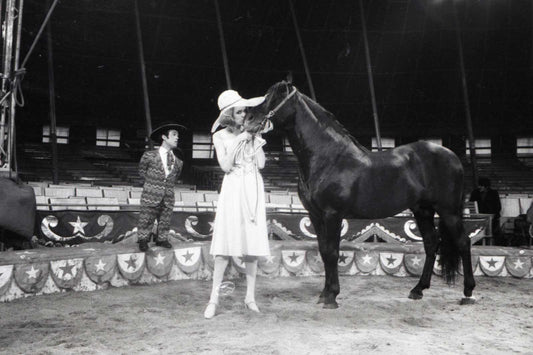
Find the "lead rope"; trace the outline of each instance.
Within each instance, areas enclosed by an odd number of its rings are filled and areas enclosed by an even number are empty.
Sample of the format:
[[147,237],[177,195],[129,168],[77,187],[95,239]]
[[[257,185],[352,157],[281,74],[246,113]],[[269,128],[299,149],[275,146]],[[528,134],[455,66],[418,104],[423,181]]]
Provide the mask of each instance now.
[[[250,203],[247,192],[246,185],[246,173],[244,170],[243,175],[243,181],[244,197],[248,214],[249,214],[251,222],[255,224],[259,206],[259,181],[257,163],[257,159],[256,154],[251,154],[255,180],[255,187],[256,195],[255,204],[255,208],[252,212],[252,208],[250,207]],[[246,143],[242,147],[243,160],[246,161],[247,154],[246,153]],[[252,151],[253,149],[253,142],[252,144]]]

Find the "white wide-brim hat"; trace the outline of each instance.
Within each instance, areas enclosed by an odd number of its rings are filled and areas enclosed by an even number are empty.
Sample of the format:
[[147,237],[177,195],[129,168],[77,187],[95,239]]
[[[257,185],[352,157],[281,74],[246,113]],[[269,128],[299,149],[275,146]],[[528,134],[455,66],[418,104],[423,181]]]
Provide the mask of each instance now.
[[247,99],[241,97],[237,91],[233,90],[227,90],[219,95],[217,103],[220,111],[219,115],[213,124],[211,129],[211,133],[215,132],[220,125],[220,121],[223,114],[229,109],[236,107],[254,107],[259,105],[263,103],[265,99],[264,96]]

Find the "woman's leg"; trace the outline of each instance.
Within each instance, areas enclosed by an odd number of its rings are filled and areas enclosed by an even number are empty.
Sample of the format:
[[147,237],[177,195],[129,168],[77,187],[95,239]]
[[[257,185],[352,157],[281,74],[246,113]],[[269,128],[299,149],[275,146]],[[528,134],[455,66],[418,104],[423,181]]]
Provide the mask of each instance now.
[[255,290],[257,271],[257,265],[258,259],[255,257],[248,256],[245,258],[246,276],[247,284],[247,288],[245,300],[246,305],[251,309],[255,311],[259,311],[255,303]]
[[229,260],[229,256],[223,256],[217,255],[215,257],[213,275],[213,281],[211,294],[209,302],[204,312],[204,316],[207,320],[213,318],[216,314],[216,309],[218,304],[219,298],[219,288],[222,282],[225,270],[228,264]]
[[214,260],[213,281],[212,285],[212,289],[209,303],[218,304],[219,292],[219,288],[223,280],[224,274],[229,261],[229,256],[216,255]]

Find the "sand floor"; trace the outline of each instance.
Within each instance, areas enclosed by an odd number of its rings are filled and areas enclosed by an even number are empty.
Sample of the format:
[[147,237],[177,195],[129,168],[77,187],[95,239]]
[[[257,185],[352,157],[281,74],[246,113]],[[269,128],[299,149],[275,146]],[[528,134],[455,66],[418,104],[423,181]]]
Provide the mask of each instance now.
[[257,300],[263,313],[254,314],[244,308],[245,280],[235,280],[235,291],[221,299],[218,316],[207,321],[202,316],[210,289],[210,281],[187,280],[148,286],[133,286],[93,292],[70,292],[26,298],[0,304],[0,354],[304,354],[533,354],[533,279],[522,279],[477,277],[477,305],[461,306],[462,286],[448,287],[441,278],[435,277],[431,288],[419,302],[406,297],[418,279],[384,276],[341,276],[341,292],[338,298],[340,308],[326,311],[316,302],[324,281],[322,277],[258,279]]

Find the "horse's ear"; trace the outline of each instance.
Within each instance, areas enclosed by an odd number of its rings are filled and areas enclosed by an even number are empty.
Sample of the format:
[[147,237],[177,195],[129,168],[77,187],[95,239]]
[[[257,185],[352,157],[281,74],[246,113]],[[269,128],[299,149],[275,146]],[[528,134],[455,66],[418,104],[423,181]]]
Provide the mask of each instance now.
[[293,80],[293,76],[292,71],[289,71],[286,77],[286,81],[288,84],[292,84]]

